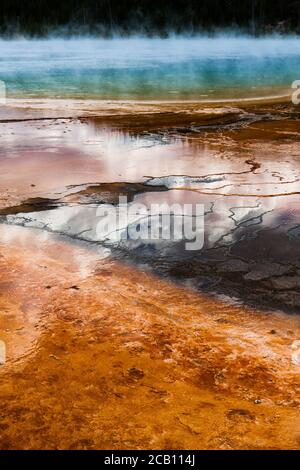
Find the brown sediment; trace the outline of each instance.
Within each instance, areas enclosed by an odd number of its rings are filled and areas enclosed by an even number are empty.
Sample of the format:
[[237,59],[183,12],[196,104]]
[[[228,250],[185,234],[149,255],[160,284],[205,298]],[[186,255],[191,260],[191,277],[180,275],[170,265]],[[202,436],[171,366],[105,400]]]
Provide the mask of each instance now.
[[0,210],[0,216],[11,215],[15,215],[21,213],[27,213],[47,211],[54,209],[64,204],[72,204],[76,203],[80,204],[89,203],[100,203],[117,204],[120,197],[125,196],[130,203],[133,200],[135,196],[144,192],[154,192],[167,191],[167,188],[163,186],[151,187],[141,183],[98,183],[100,184],[88,185],[74,185],[67,187],[65,191],[66,195],[62,197],[54,199],[38,197],[36,198],[29,198],[23,201],[19,204],[15,206],[8,206]]
[[[283,308],[298,313],[300,304],[299,201],[299,112],[297,107],[278,101],[209,105],[195,103],[111,104],[101,114],[97,106],[82,113],[82,107],[73,105],[64,112],[82,119],[58,119],[61,109],[49,111],[49,106],[11,110],[9,118],[36,118],[49,112],[47,121],[7,122],[1,124],[2,146],[0,152],[0,214],[7,225],[0,225],[0,339],[6,343],[7,361],[0,368],[0,449],[51,449],[297,449],[300,443],[299,398],[299,316],[280,313]],[[182,249],[166,251],[164,257],[131,251],[116,259],[103,259],[93,244],[75,242],[76,234],[66,228],[51,235],[51,219],[61,207],[86,206],[104,203],[117,204],[120,194],[141,202],[202,202],[206,209],[206,244],[199,254],[186,258]],[[49,211],[47,227],[40,214]],[[206,291],[218,293],[215,297],[205,295]]]
[[130,269],[110,260],[102,261],[84,247],[73,246],[48,238],[42,245],[40,237],[23,228],[1,228],[1,338],[6,341],[8,354],[7,363],[0,368],[1,426],[1,449],[144,449],[212,448],[221,449],[296,449],[299,445],[299,365],[292,363],[292,345],[299,336],[299,318],[236,307],[204,297],[143,272]]
[[0,210],[0,216],[10,215],[15,215],[19,213],[30,213],[38,211],[43,211],[50,210],[58,206],[55,201],[47,198],[30,198],[24,201],[16,206],[6,207]]

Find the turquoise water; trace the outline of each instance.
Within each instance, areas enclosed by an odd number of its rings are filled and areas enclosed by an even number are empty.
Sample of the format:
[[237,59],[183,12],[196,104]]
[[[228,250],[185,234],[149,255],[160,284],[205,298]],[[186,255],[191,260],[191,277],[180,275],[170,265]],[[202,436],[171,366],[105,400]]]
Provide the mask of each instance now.
[[236,37],[214,38],[124,39],[103,40],[99,39],[82,39],[12,40],[0,40],[0,80],[5,82],[8,96],[72,98],[132,99],[197,99],[202,100],[271,95],[279,93],[289,88],[294,80],[300,79],[300,40],[295,38],[275,38],[255,39]]

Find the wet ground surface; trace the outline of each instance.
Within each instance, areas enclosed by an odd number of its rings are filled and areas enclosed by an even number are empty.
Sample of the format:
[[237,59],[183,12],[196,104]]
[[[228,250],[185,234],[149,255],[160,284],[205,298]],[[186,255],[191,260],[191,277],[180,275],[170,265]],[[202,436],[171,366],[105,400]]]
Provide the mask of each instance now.
[[2,449],[20,448],[25,449],[138,449],[215,448],[226,449],[299,448],[299,317],[232,306],[224,300],[213,300],[179,287],[160,278],[101,257],[87,245],[76,244],[27,228],[1,226],[0,234],[1,339],[6,342],[7,360],[0,370],[1,378],[0,390],[1,412],[0,444]]
[[[119,131],[115,127],[116,116],[90,119],[15,122],[2,124],[4,132],[1,163],[7,189],[3,188],[4,206],[0,211],[1,222],[39,228],[95,243],[99,242],[97,209],[103,204],[118,205],[119,197],[127,197],[128,207],[132,202],[144,203],[150,210],[151,204],[204,204],[204,246],[199,250],[186,251],[184,241],[157,242],[151,239],[138,242],[100,238],[101,244],[112,248],[115,257],[146,267],[151,267],[155,273],[181,282],[200,291],[223,294],[258,307],[264,306],[278,308],[297,314],[300,306],[300,273],[299,144],[299,114],[296,107],[275,104],[242,109],[231,107],[220,107],[209,113],[207,108],[193,115],[173,113],[168,117],[157,113],[141,115],[138,119],[129,113],[126,118],[119,116]],[[6,174],[13,159],[16,170],[12,175]],[[175,114],[176,127],[171,123]]]
[[[45,116],[47,108],[10,109],[10,117],[1,123],[0,176],[0,291],[1,295],[0,338],[6,345],[7,361],[0,366],[2,411],[0,425],[1,448],[295,448],[299,447],[299,309],[300,303],[299,110],[283,103],[266,103],[243,106],[226,105],[213,108],[197,105],[139,105],[135,113],[132,105],[125,105],[118,115],[110,108],[88,117],[86,110],[69,111],[80,117],[70,119]],[[137,202],[149,207],[154,203],[204,204],[204,247],[198,251],[185,251],[183,241],[144,241],[116,240],[110,236],[100,241],[96,230],[98,208],[106,204],[119,210],[119,196],[127,197],[129,206]]]

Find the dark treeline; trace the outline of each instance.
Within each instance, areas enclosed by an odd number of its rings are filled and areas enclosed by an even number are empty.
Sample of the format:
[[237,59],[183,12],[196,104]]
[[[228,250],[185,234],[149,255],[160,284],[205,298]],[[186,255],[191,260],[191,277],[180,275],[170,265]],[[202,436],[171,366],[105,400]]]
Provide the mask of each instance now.
[[11,35],[22,34],[34,36],[46,35],[52,32],[71,34],[81,33],[86,34],[100,34],[106,36],[114,34],[143,34],[164,36],[170,32],[179,33],[197,33],[203,31],[213,31],[226,28],[236,28],[255,34],[274,32],[295,32],[300,33],[300,0],[61,0],[0,0],[0,35]]

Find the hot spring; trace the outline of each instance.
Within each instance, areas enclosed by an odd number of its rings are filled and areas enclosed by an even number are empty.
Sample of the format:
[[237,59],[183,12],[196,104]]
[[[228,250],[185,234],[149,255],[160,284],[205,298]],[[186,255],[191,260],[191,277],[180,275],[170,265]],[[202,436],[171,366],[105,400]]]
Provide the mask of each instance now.
[[300,40],[292,37],[251,38],[244,37],[186,38],[174,37],[166,39],[133,38],[127,39],[97,39],[93,38],[29,40],[21,39],[0,41],[0,78],[6,85],[8,97],[117,99],[124,100],[136,99],[153,100],[213,100],[271,96],[287,93],[293,81],[300,78]]

